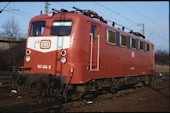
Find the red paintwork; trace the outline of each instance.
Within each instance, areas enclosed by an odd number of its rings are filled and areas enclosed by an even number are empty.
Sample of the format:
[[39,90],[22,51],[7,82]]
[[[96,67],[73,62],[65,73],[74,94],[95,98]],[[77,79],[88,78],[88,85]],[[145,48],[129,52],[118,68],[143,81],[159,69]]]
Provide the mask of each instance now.
[[[29,67],[33,68],[24,72],[37,73],[47,73],[59,75],[67,75],[67,83],[70,78],[70,69],[73,68],[74,70],[72,79],[70,84],[82,84],[87,82],[92,79],[106,78],[113,77],[119,77],[128,76],[141,75],[145,74],[141,72],[143,72],[147,75],[148,74],[154,74],[154,53],[152,54],[154,51],[153,44],[145,40],[133,35],[120,30],[105,24],[97,20],[78,14],[65,13],[61,14],[56,14],[51,17],[44,15],[37,16],[31,19],[30,23],[35,21],[39,21],[46,20],[46,27],[43,36],[50,36],[50,27],[53,20],[62,19],[73,19],[72,31],[70,35],[70,47],[66,50],[67,52],[66,57],[67,61],[64,65],[59,62],[61,57],[60,50],[47,53],[43,53],[32,50],[30,56],[32,60],[28,63],[24,62],[24,67]],[[114,30],[128,35],[144,41],[149,43],[150,48],[150,52],[148,53],[117,46],[106,44],[106,27]],[[90,38],[89,34],[91,31],[91,27],[90,22],[96,24],[98,28],[97,34],[100,35],[100,57],[99,61],[100,63],[99,67],[99,71],[92,71],[94,72],[89,71],[90,57]],[[36,64],[41,64],[52,65],[51,70],[37,69]],[[135,56],[133,59],[130,55],[133,50],[135,54]],[[135,67],[135,70],[131,70],[131,67]],[[30,24],[28,28],[30,30]],[[30,37],[32,36],[27,36]]]

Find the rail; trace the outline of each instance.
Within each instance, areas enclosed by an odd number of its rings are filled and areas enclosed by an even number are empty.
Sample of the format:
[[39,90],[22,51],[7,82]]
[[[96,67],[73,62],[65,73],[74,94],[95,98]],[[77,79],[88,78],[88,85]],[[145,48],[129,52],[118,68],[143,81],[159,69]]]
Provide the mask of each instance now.
[[3,88],[12,87],[12,73],[10,72],[8,73],[0,73],[0,88],[2,89]]

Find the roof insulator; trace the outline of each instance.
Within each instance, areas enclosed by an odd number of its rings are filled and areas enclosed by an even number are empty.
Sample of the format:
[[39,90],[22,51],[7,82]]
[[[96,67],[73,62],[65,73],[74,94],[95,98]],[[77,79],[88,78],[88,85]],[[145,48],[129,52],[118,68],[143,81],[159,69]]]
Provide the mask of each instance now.
[[115,22],[112,22],[112,26],[114,27],[115,26]]
[[69,11],[62,8],[60,11],[64,12],[68,12]]
[[122,29],[124,32],[125,27],[123,25]]

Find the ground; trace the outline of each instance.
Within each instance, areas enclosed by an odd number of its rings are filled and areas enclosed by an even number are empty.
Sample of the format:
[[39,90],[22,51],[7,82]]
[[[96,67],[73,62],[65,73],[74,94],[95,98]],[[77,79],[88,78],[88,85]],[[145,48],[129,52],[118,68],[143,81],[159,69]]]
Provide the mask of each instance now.
[[143,89],[138,91],[135,91],[126,95],[125,95],[118,97],[105,100],[104,100],[90,104],[86,106],[70,110],[69,112],[170,112],[170,100],[169,85],[169,81],[165,82],[161,82],[155,83],[149,87]]
[[[161,78],[156,81],[152,82],[151,86],[145,86],[134,89],[135,88],[131,88],[118,91],[116,94],[108,93],[101,95],[98,96],[91,100],[85,100],[73,102],[71,102],[64,104],[60,105],[58,109],[53,109],[50,104],[56,105],[56,100],[53,104],[51,100],[47,101],[42,107],[39,103],[36,103],[40,108],[44,108],[48,105],[50,106],[48,111],[47,112],[51,111],[52,112],[170,112],[170,82],[169,75],[168,70],[169,72],[169,67],[165,66],[160,66],[158,65],[156,66],[157,74],[161,72],[163,73],[163,74],[162,78]],[[33,100],[32,96],[29,94],[23,94],[23,95],[8,93],[9,94],[1,97],[0,95],[0,112],[9,112],[14,111],[25,112],[34,111],[38,108],[35,106],[35,102],[32,102],[28,104],[24,105],[22,103],[28,101]],[[12,109],[13,108],[7,105],[12,104],[18,106],[15,104],[20,102],[19,107]],[[7,107],[2,107],[5,105]]]

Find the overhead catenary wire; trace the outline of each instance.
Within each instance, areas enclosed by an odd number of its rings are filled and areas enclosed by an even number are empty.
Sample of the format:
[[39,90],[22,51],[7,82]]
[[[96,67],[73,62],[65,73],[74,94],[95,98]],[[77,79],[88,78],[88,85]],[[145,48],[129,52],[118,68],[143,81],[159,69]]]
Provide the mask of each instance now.
[[[127,3],[123,2],[125,5],[132,9],[138,14],[142,16],[151,22],[155,24],[153,25],[157,25],[157,26],[162,28],[165,29],[165,28],[161,26],[149,18],[144,15],[140,12],[135,9],[129,5]],[[154,33],[156,32],[154,32],[145,27],[145,29],[146,29]],[[158,35],[160,34],[157,34],[158,32],[156,34]],[[164,37],[163,36],[163,38],[164,38]]]
[[32,14],[24,11],[20,11],[19,9],[15,9],[15,10],[10,8],[6,8],[6,10],[3,10],[8,12],[11,11],[15,11],[25,14],[31,15],[36,16]]
[[[26,3],[27,5],[28,6],[39,10],[43,10],[39,8],[33,4],[29,2]],[[24,1],[23,4],[25,4],[25,3]],[[33,3],[34,3],[34,2],[33,1]]]
[[8,6],[10,2],[9,1],[7,5],[5,5],[5,7],[1,10],[0,11],[1,14],[3,10]]
[[151,22],[155,24],[153,25],[156,25],[165,29],[163,26],[161,26],[157,23],[152,20],[144,15],[140,12],[138,11],[134,8],[129,5],[123,1],[124,4],[135,11],[135,13],[136,11],[138,15],[139,14],[144,17]]
[[114,21],[110,20],[105,20],[109,22],[110,22],[114,23],[113,22],[117,25],[125,28],[131,31],[132,30],[133,32],[133,30],[122,25],[121,25]]
[[95,1],[93,2],[104,8],[120,16],[128,20],[134,24],[137,25],[137,23],[130,19],[122,15],[121,14],[114,11],[109,8],[106,7]]
[[[121,25],[114,21],[108,20],[105,21],[112,22],[113,22],[117,25],[125,28],[129,30],[133,30],[131,29]],[[133,21],[129,19],[130,21],[136,25],[138,24]],[[122,15],[121,16],[123,17],[127,19],[129,18],[127,18]],[[117,14],[119,13],[117,13],[113,11],[113,12]],[[96,4],[101,5],[99,3]],[[70,8],[72,8],[71,6]],[[67,6],[68,6],[68,5],[67,4]],[[105,6],[105,8],[106,8],[106,7]],[[87,10],[87,9],[86,8],[86,10]],[[94,12],[94,11],[93,10],[93,12]],[[120,15],[121,14],[119,14],[119,15]]]
[[[136,22],[133,21],[133,20],[127,18],[128,18],[112,10],[111,11],[119,15],[120,16],[124,18],[127,20],[131,21],[133,24],[138,25]],[[133,30],[128,28],[113,21],[110,20],[106,20],[111,22],[113,22],[119,26],[123,27],[129,30]],[[103,7],[106,9],[110,10],[110,9],[96,2],[95,3]],[[152,32],[152,34],[156,32],[151,31],[151,30],[148,31]],[[149,29],[145,27],[146,29]],[[163,36],[160,36],[159,38]],[[165,38],[163,37],[163,38]],[[158,34],[159,35],[159,34]],[[161,38],[162,39],[162,38]]]
[[[109,8],[106,7],[95,1],[93,2],[100,6],[118,15],[126,19],[136,25],[137,25],[137,23],[130,19],[122,15],[121,14],[114,11]],[[156,34],[160,36],[160,35],[152,31],[145,27],[145,29],[149,30],[150,31],[154,34]],[[165,40],[167,41],[164,37],[160,39]],[[162,36],[161,35],[161,37],[162,37]],[[160,37],[159,36],[159,38],[160,38]]]
[[[136,22],[128,18],[123,15],[122,15],[119,13],[118,13],[111,9],[106,7],[107,6],[104,6],[101,4],[97,2],[95,2],[95,3],[108,10],[109,10],[114,13],[129,21],[132,22],[136,27],[137,23]],[[151,30],[146,27],[145,28],[145,29],[154,35],[158,37],[162,39],[166,39],[165,40],[167,39],[156,32],[151,31]],[[24,11],[17,11],[18,13],[22,13],[26,15],[30,15],[35,16],[32,14],[28,13]],[[28,20],[28,17],[23,15],[17,14],[16,15],[27,18]],[[63,4],[62,5],[68,6],[70,5]],[[115,23],[118,25],[122,26],[122,25]],[[28,2],[29,6],[31,6],[30,3],[29,4]],[[34,7],[38,9],[40,8],[36,7]],[[8,11],[6,11],[10,13],[12,12]],[[127,26],[126,29],[128,29]],[[5,8],[8,9],[10,8]],[[31,18],[30,16],[29,18]],[[70,8],[71,8],[71,7],[70,6]],[[157,36],[157,35],[158,35],[159,36]]]
[[[15,13],[15,15],[17,15],[21,17],[27,18],[28,19],[32,17],[25,16]],[[8,11],[6,12],[14,14],[12,12]]]
[[[150,30],[151,29],[145,28],[146,29],[149,31],[150,31],[150,34],[152,31],[152,34],[157,34],[154,36],[159,36],[159,38],[162,37],[161,39],[164,40],[169,41],[169,40],[157,33]],[[146,30],[145,29],[145,31],[146,31]]]

